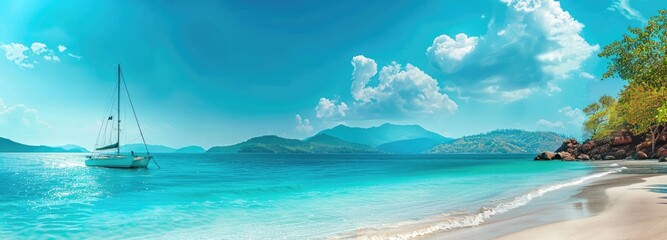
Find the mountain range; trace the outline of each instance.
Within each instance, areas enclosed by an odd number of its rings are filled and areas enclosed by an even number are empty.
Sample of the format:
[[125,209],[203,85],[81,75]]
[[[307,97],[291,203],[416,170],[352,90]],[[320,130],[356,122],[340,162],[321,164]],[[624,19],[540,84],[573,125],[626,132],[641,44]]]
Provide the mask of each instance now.
[[218,146],[210,148],[207,152],[212,153],[377,153],[381,152],[370,146],[362,144],[348,142],[338,138],[325,134],[319,134],[306,140],[290,139],[280,137],[273,135],[263,136],[252,138],[244,142],[229,146]]
[[[29,145],[18,143],[8,139],[0,137],[0,152],[82,152],[81,149],[86,150],[82,148],[75,145],[69,145],[62,147],[51,147],[42,145],[38,146]],[[66,148],[63,147],[68,147]]]
[[473,135],[460,138],[448,143],[442,144],[435,147],[428,152],[432,153],[537,153],[558,148],[565,139],[565,136],[551,132],[534,132],[512,129],[497,130],[482,134]]
[[[341,125],[321,131],[313,136],[302,140],[285,138],[272,135],[255,137],[234,145],[224,146],[214,146],[207,150],[199,146],[189,146],[177,149],[161,145],[147,145],[151,153],[308,153],[385,153],[408,154],[431,153],[534,153],[557,148],[564,140],[565,136],[550,132],[535,132],[513,129],[497,130],[486,133],[462,137],[457,139],[449,138],[425,129],[418,125],[398,125],[386,123],[382,125],[368,128],[352,127]],[[0,152],[89,152],[85,148],[75,145],[66,145],[57,147],[41,146],[32,146],[18,143],[5,138],[0,138]],[[121,152],[131,152],[141,153],[146,151],[143,144],[129,144],[121,146]]]
[[176,149],[176,148],[169,147],[162,145],[157,145],[147,144],[145,148],[143,143],[135,143],[131,144],[121,145],[120,152],[128,152],[132,151],[136,153],[146,153],[146,148],[152,153],[203,153],[207,151],[199,146],[189,146],[181,148]]

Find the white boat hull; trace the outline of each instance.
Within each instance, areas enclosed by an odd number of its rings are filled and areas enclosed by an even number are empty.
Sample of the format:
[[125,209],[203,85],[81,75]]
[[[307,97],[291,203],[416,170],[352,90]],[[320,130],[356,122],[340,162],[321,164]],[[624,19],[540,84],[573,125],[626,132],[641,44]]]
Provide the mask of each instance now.
[[100,155],[98,156],[92,156],[85,160],[86,166],[105,167],[114,168],[146,168],[153,156],[136,156],[114,155]]

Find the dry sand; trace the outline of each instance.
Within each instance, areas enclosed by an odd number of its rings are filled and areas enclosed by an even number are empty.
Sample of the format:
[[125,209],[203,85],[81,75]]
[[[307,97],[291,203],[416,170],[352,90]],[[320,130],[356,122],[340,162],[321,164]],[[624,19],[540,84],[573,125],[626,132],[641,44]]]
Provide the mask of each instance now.
[[[553,239],[602,239],[606,240],[623,239],[654,239],[667,240],[667,176],[648,176],[642,177],[644,182],[605,189],[608,200],[605,209],[596,216],[545,225],[513,233],[500,238],[504,240],[510,239],[514,240]],[[618,178],[617,181],[628,181],[632,178]],[[592,191],[587,191],[591,194],[596,194]]]

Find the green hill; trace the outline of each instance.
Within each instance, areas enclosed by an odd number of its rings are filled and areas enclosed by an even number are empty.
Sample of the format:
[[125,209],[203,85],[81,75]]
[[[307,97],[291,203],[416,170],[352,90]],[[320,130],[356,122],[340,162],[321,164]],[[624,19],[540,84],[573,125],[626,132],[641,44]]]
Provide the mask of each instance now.
[[544,151],[551,151],[559,147],[565,138],[564,136],[551,132],[533,132],[521,130],[511,130],[497,130],[487,133],[463,137],[455,140],[453,142],[439,145],[430,150],[431,153],[538,153]]
[[199,146],[188,146],[186,147],[180,148],[175,150],[174,153],[203,153],[207,151],[203,148]]
[[367,145],[352,143],[327,135],[317,135],[305,141],[294,139],[287,139],[272,135],[252,138],[244,142],[229,146],[218,146],[210,148],[207,152],[214,153],[377,153],[377,150]]
[[386,123],[380,126],[367,128],[351,127],[343,125],[339,125],[333,128],[324,130],[315,135],[326,134],[343,140],[349,142],[358,143],[373,146],[378,146],[382,144],[403,140],[426,138],[432,139],[438,142],[443,143],[451,140],[451,139],[425,129],[418,125],[398,125]]
[[0,152],[81,152],[77,150],[67,150],[62,148],[45,146],[42,145],[38,146],[27,145],[15,142],[11,140],[4,138],[0,138]]
[[430,138],[417,138],[415,139],[401,140],[382,144],[376,147],[377,149],[387,153],[408,154],[415,154],[428,152],[430,150],[434,147],[443,143]]

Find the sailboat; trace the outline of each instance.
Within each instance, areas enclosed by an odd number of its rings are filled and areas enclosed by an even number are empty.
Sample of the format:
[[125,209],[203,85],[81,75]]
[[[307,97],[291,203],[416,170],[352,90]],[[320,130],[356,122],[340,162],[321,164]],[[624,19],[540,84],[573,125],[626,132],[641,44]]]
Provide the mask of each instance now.
[[[139,122],[123,77],[120,65],[119,63],[118,68],[117,99],[115,112],[117,115],[105,115],[105,119],[102,123],[93,155],[88,156],[84,163],[88,166],[116,168],[146,168],[153,158],[150,154],[140,127]],[[120,153],[121,129],[121,87],[124,86],[132,112],[144,145],[146,152],[142,154],[135,154],[133,151],[130,153]],[[99,147],[100,139],[113,141]],[[114,109],[110,107],[111,114],[113,114]],[[113,138],[114,128],[115,124],[115,139]],[[106,136],[108,132],[109,139]],[[114,125],[114,117],[116,121]]]

